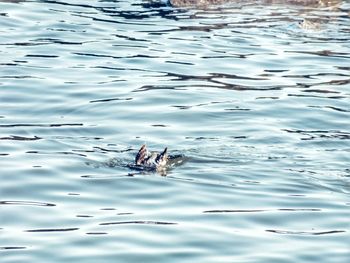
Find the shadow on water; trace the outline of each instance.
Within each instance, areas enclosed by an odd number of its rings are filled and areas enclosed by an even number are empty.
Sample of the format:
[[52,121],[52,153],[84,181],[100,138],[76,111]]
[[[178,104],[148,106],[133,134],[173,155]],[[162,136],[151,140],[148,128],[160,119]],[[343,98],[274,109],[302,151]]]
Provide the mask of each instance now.
[[[156,17],[175,20],[195,20],[208,19],[206,23],[200,23],[196,25],[182,25],[157,31],[147,30],[142,32],[150,34],[166,34],[176,32],[214,32],[221,29],[230,29],[239,34],[244,29],[262,28],[262,32],[257,33],[265,37],[265,32],[273,28],[285,30],[285,34],[289,34],[294,38],[303,36],[295,27],[305,30],[318,31],[323,30],[322,26],[339,19],[349,22],[349,17],[344,14],[338,5],[343,1],[241,1],[222,6],[213,5],[209,10],[180,8],[173,8],[161,1],[143,1],[131,5],[131,7],[141,7],[140,10],[121,11],[115,6],[104,7],[86,6],[90,8],[95,9],[101,13],[114,18],[124,18],[126,23],[131,23]],[[297,82],[293,84],[266,84],[276,75],[281,78],[290,79],[314,79],[321,75],[310,75],[280,74],[289,70],[277,70],[265,69],[263,74],[255,76],[246,76],[213,72],[203,75],[188,75],[164,71],[152,71],[163,74],[161,78],[166,78],[176,83],[168,85],[144,85],[134,90],[136,92],[142,91],[171,89],[178,90],[199,87],[216,88],[243,91],[276,91],[286,89],[297,89],[304,88],[304,92],[310,94],[290,94],[290,96],[320,97],[309,93],[325,93],[325,91],[315,87],[326,85],[349,85],[349,74],[339,74],[335,76],[346,78],[341,80],[332,80],[328,82],[319,82],[309,83]],[[240,13],[245,6],[283,5],[284,4],[293,7],[286,12],[275,9],[273,13],[266,16],[256,17],[246,21],[230,21],[223,23],[218,18]],[[202,60],[219,59],[248,59],[256,57],[257,53],[236,53],[225,51],[211,50],[217,54],[200,56]],[[333,52],[328,50],[310,51],[288,50],[285,54],[324,56],[330,58],[350,58],[350,54],[345,52]],[[128,56],[115,56],[87,53],[75,53],[76,55],[118,59],[156,59],[160,56],[143,55],[139,54]],[[316,41],[321,41],[333,40],[344,41],[348,39],[345,28],[340,28],[341,34],[327,36],[327,34],[307,35],[308,39],[312,38]],[[330,7],[338,11],[340,15],[331,15],[317,14],[317,8],[323,9]],[[165,63],[172,63],[185,66],[196,66],[193,62],[165,60]],[[97,68],[120,71],[125,69],[113,67],[97,66]],[[244,81],[251,81],[252,85],[237,84],[237,80]],[[340,95],[332,95],[327,98],[342,99],[347,97]],[[140,39],[118,35],[129,40],[147,41]],[[104,20],[104,22],[119,23],[125,23],[119,20]],[[71,5],[63,2],[48,1],[55,4]],[[202,82],[206,84],[186,84],[186,82],[197,82]],[[278,55],[273,52],[264,55]],[[177,6],[187,6],[178,2]],[[141,71],[145,69],[132,69],[127,69]],[[291,30],[287,25],[294,25]],[[94,20],[102,18],[90,17]]]
[[[199,1],[175,0],[170,3],[166,1],[149,0],[141,1],[131,4],[131,10],[120,9],[118,5],[120,1],[102,1],[102,3],[107,3],[111,5],[104,7],[92,5],[50,0],[39,0],[43,3],[84,8],[83,12],[76,11],[76,15],[80,15],[86,17],[90,17],[92,20],[110,23],[128,23],[131,21],[146,20],[153,17],[160,17],[170,20],[181,20],[186,18],[191,19],[201,19],[208,15],[218,15],[221,13],[228,15],[231,11],[234,14],[246,6],[256,6],[283,5],[299,7],[318,8],[323,8],[328,7],[337,8],[343,0],[334,0],[330,1],[318,0],[244,0],[240,1],[218,0]],[[249,24],[253,24],[256,26],[271,21],[271,17],[269,18],[256,19],[249,21],[247,25],[240,25],[233,23],[216,23],[212,25],[204,26],[181,26],[177,29],[173,29],[157,32],[181,31],[209,31],[222,28],[232,28],[249,27]],[[297,20],[302,28],[318,30],[321,24],[327,23],[332,18],[325,16],[314,18],[300,18],[311,10],[299,9],[301,10],[296,10]],[[91,16],[85,11],[90,9],[97,11],[112,18],[119,18],[117,19],[105,19]],[[273,15],[277,21],[283,13],[278,11]],[[10,2],[24,2],[22,1],[7,1]],[[119,21],[123,17],[123,22]],[[289,19],[293,20],[292,15]],[[191,8],[198,7],[195,9]]]
[[[138,2],[131,4],[132,10],[122,10],[118,7],[112,4],[119,4],[120,1],[117,0],[113,1],[102,1],[100,2],[111,4],[111,6],[105,7],[96,6],[87,4],[77,4],[69,2],[62,1],[46,0],[40,0],[40,2],[51,4],[55,4],[59,5],[75,7],[80,7],[84,8],[84,10],[92,9],[100,12],[111,17],[116,17],[125,19],[125,24],[129,20],[143,20],[154,16],[158,16],[169,19],[178,19],[172,14],[178,14],[186,11],[175,10],[168,5],[168,4],[161,1],[144,1]],[[102,19],[94,17],[91,17],[93,20],[111,23],[121,23],[115,20]],[[135,10],[135,7],[141,7],[145,10]],[[80,13],[82,15],[86,14],[86,11]]]
[[207,7],[213,5],[220,5],[227,4],[232,2],[247,3],[252,3],[275,4],[288,4],[304,6],[316,6],[320,7],[323,6],[327,6],[337,4],[339,3],[339,0],[331,0],[333,1],[325,0],[237,0],[183,0],[169,0],[165,2],[167,2],[174,6],[196,6]]

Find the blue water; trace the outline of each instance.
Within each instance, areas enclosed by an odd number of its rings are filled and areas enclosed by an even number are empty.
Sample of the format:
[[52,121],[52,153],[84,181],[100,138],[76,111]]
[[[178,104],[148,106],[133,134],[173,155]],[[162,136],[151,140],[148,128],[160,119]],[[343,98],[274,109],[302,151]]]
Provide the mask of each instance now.
[[[349,1],[332,1],[328,4],[304,5],[247,1],[216,6],[184,7],[176,8],[153,1],[100,1],[94,0],[34,1],[0,1],[0,263],[25,262],[290,262],[350,262],[350,7]],[[152,150],[161,150],[168,146],[169,153],[183,155],[183,163],[167,169],[165,173],[132,171],[128,168],[139,148],[144,142]]]

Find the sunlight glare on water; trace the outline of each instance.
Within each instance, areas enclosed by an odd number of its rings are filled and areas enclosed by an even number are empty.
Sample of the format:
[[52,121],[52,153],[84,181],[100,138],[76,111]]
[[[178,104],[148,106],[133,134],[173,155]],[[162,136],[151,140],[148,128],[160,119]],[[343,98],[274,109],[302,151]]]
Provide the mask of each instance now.
[[[350,261],[350,179],[350,4],[348,0],[314,1],[251,0],[226,2],[215,4],[188,5],[180,0],[167,1],[47,0],[18,1],[0,1],[0,261],[4,263],[23,262],[310,262],[344,263]],[[131,170],[137,152],[143,143],[151,150],[161,151],[167,146],[170,155],[178,157],[171,167],[159,172]]]

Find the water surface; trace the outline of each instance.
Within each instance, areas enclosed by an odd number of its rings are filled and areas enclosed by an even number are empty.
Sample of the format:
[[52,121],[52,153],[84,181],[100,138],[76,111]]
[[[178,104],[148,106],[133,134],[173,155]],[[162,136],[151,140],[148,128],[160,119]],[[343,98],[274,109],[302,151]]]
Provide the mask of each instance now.
[[[0,262],[232,262],[350,262],[350,166],[350,5],[349,1],[333,1],[328,5],[269,4],[265,1],[246,1],[215,6],[177,8],[155,1],[0,1],[0,214]],[[151,150],[162,150],[166,145],[172,154],[184,154],[184,162],[163,174],[132,171],[124,165],[132,162],[139,147],[145,142]]]

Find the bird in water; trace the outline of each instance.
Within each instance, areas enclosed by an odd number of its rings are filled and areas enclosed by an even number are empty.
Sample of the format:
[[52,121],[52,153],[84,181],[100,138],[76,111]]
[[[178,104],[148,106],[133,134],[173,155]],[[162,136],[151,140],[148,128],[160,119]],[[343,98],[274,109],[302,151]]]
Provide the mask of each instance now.
[[135,158],[135,166],[143,169],[150,170],[157,170],[165,168],[167,164],[169,158],[167,152],[167,147],[161,152],[149,152],[146,146],[147,145],[142,145]]
[[145,172],[156,172],[160,174],[165,176],[168,170],[180,165],[187,161],[189,159],[183,154],[168,154],[168,149],[167,147],[161,152],[148,151],[146,145],[142,145],[136,155],[134,163],[127,164],[127,167],[131,169],[136,170],[142,173]]

